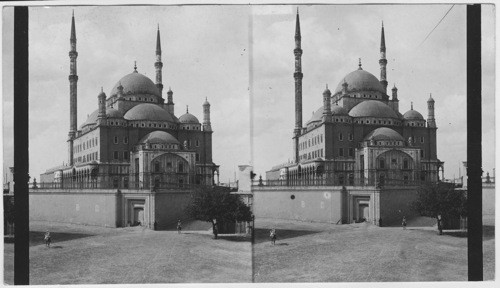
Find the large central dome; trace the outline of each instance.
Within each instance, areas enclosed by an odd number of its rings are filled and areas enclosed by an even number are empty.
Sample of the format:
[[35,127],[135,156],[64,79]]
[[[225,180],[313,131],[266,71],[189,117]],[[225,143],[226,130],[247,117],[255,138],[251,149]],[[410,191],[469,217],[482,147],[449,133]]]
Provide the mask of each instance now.
[[399,118],[395,111],[385,104],[380,101],[374,100],[368,100],[362,102],[358,104],[349,111],[349,115],[352,117],[367,117],[388,118],[392,118],[399,119]]
[[149,103],[144,103],[135,106],[126,112],[124,116],[125,119],[135,121],[133,120],[154,121],[166,121],[175,123],[179,121],[173,117],[170,113],[159,106],[155,104]]
[[123,87],[123,94],[148,94],[158,96],[160,96],[160,93],[158,89],[151,79],[135,71],[134,72],[124,76],[116,83],[111,92],[110,95],[115,95],[118,91],[117,87],[121,84]]
[[382,93],[385,93],[384,89],[382,85],[376,77],[372,74],[362,69],[358,69],[346,75],[339,83],[334,93],[332,94],[336,94],[342,91],[342,85],[344,81],[348,84],[347,91],[378,91]]

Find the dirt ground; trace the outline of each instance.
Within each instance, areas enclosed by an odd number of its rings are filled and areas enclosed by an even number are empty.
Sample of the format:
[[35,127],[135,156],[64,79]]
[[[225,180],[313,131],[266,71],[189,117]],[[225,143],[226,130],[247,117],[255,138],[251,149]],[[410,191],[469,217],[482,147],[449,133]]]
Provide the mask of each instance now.
[[[256,219],[256,242],[254,246],[254,281],[259,282],[374,282],[383,281],[387,282],[428,281],[467,281],[467,239],[464,233],[449,231],[444,235],[439,236],[435,227],[408,227],[405,231],[400,227],[380,227],[365,223],[340,225],[279,220]],[[494,222],[485,221],[484,232],[484,280],[494,280]],[[272,227],[277,230],[278,241],[272,246],[269,240],[269,231]]]
[[[187,230],[180,234],[175,231],[152,231],[141,227],[111,228],[39,222],[30,223],[30,284],[44,285],[53,284],[99,284],[122,283],[167,283],[190,282],[251,282],[252,261],[250,239],[238,236],[222,235],[221,239],[213,240],[210,230]],[[6,284],[13,284],[13,244],[4,244],[4,278]],[[53,242],[51,248],[44,247],[43,235],[47,228],[51,231]]]

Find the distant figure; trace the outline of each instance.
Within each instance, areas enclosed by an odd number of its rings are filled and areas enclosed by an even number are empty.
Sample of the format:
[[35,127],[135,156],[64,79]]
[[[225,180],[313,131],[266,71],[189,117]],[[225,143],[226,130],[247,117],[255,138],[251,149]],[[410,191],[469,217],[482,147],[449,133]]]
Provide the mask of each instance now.
[[44,236],[44,240],[46,245],[46,247],[50,248],[51,240],[51,236],[49,231],[47,230]]
[[275,245],[276,239],[277,239],[276,230],[275,228],[274,228],[270,230],[270,234],[271,244],[274,245]]
[[213,227],[214,238],[217,239],[218,239],[218,224],[216,223]]
[[403,230],[406,230],[407,223],[406,216],[403,216],[402,224]]
[[178,220],[177,224],[177,228],[178,234],[180,234],[182,229],[181,220]]
[[154,231],[158,230],[157,229],[157,226],[158,224],[156,220],[155,221],[153,225],[154,225]]

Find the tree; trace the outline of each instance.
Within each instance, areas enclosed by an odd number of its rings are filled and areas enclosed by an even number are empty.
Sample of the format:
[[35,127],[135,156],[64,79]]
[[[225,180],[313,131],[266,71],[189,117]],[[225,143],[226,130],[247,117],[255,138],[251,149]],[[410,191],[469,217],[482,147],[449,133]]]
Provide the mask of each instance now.
[[223,189],[226,187],[216,187],[203,186],[205,187],[195,189],[192,193],[190,202],[186,209],[187,214],[191,217],[198,220],[212,223],[213,230],[215,238],[217,239],[217,223],[231,223],[243,221],[251,221],[251,217],[252,215],[249,207],[243,203],[239,195],[231,194],[228,189]]
[[447,219],[458,218],[462,216],[467,217],[466,192],[462,190],[455,190],[454,184],[440,182],[438,183],[431,183],[420,187],[417,192],[417,198],[411,205],[412,209],[418,212],[422,216],[437,218],[439,232],[442,234],[442,218]]

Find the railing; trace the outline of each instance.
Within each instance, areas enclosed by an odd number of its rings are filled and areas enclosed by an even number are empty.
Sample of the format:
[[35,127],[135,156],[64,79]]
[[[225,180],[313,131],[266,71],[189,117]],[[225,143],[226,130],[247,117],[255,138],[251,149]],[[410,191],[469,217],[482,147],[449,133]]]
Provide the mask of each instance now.
[[438,180],[429,177],[430,175],[425,172],[404,170],[392,170],[384,169],[382,170],[352,171],[334,172],[330,171],[323,173],[307,173],[303,172],[299,175],[291,175],[288,179],[266,180],[261,179],[252,181],[252,186],[374,186],[378,187],[397,186],[418,186],[433,180]]
[[419,186],[429,181],[413,180],[391,179],[385,179],[381,181],[374,179],[358,179],[346,180],[342,181],[333,179],[291,179],[287,180],[272,180],[252,181],[252,186],[374,186],[378,187],[397,186]]
[[126,189],[154,191],[167,190],[191,190],[197,188],[203,187],[207,187],[207,185],[195,184],[177,183],[157,182],[150,186],[148,182],[146,186],[145,183],[139,182],[129,182],[103,181],[75,182],[66,182],[43,182],[39,183],[33,182],[28,184],[31,189],[61,189],[68,190],[91,189],[119,189],[121,190]]

